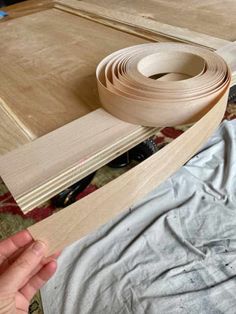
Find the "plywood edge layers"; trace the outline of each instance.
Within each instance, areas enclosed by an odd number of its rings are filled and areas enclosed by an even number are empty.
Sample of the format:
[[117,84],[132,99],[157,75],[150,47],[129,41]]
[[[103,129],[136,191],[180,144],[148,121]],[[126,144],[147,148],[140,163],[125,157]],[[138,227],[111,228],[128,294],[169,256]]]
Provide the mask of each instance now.
[[[72,0],[57,0],[55,3],[55,8],[57,8],[66,11],[85,17],[89,15],[95,20],[99,22],[101,18],[105,19],[107,23],[115,21],[133,27],[137,28],[141,30],[141,35],[143,35],[143,30],[146,30],[158,36],[164,36],[173,40],[181,42],[189,43],[205,47],[214,50],[218,49],[226,45],[231,42],[225,40],[214,37],[186,29],[166,24],[151,20],[146,18],[122,12],[116,11],[118,10],[105,9],[97,5],[93,5],[86,3],[82,1]],[[114,22],[112,25],[114,26]]]
[[72,184],[83,178],[139,143],[156,133],[158,129],[144,127],[131,124],[122,121],[112,116],[102,109],[98,109],[34,141],[15,150],[0,158],[0,174],[18,204],[25,213],[30,210],[41,204]]

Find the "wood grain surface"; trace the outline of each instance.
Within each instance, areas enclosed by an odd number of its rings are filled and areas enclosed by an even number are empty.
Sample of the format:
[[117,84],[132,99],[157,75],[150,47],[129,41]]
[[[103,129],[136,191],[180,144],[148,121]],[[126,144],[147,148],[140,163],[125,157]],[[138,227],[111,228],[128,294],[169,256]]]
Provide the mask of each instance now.
[[[151,129],[123,122],[106,113],[101,108],[51,133],[0,158],[0,174],[23,211],[26,212],[53,196],[78,180],[82,178],[130,148],[155,132],[155,129]],[[205,112],[209,109],[208,102],[203,104],[208,108]],[[212,100],[209,99],[210,104],[212,107]],[[206,50],[207,54],[213,55]],[[166,119],[163,114],[162,120]]]
[[[15,121],[16,125],[20,125],[17,136],[24,138],[27,133],[27,138],[32,140],[86,114],[99,106],[94,75],[96,64],[106,55],[113,51],[129,45],[143,42],[147,39],[154,41],[162,41],[179,40],[186,41],[191,40],[197,44],[207,45],[214,49],[223,46],[227,41],[198,34],[165,25],[141,16],[135,12],[136,16],[128,14],[121,8],[121,13],[114,11],[113,2],[105,9],[101,7],[80,1],[58,1],[65,4],[59,7],[62,11],[54,9],[45,10],[55,5],[52,0],[44,0],[38,1],[30,0],[7,8],[10,15],[9,19],[16,19],[11,21],[4,20],[0,28],[0,35],[2,39],[0,50],[0,60],[2,65],[0,71],[0,78],[2,83],[0,87],[0,96],[5,104],[4,110],[11,119],[11,124]],[[16,140],[14,145],[9,144],[9,150],[3,141],[0,146],[0,153],[4,153],[18,146]],[[65,10],[70,11],[72,6],[78,8],[75,15],[66,13]],[[147,1],[145,6],[149,8],[151,2]],[[174,32],[180,39],[174,38]],[[104,46],[104,39],[109,38]],[[100,3],[105,6],[105,1]],[[124,31],[113,30],[116,28]],[[8,134],[4,135],[10,139]]]
[[16,201],[24,212],[28,211],[39,205],[61,191],[99,168],[118,156],[157,132],[156,128],[148,128],[124,122],[114,117],[102,109],[98,109],[48,134],[1,157],[0,158],[0,173],[2,178],[7,185]]
[[91,4],[83,1],[73,0],[57,0],[55,6],[56,7],[81,16],[95,20],[101,23],[115,27],[123,27],[124,31],[124,24],[138,33],[150,36],[151,35],[161,39],[162,36],[162,41],[172,40],[203,46],[214,50],[226,45],[229,41],[211,36],[188,29],[170,25],[171,24],[162,23],[157,20],[149,19],[146,17],[141,16],[137,14],[132,14],[127,10],[125,11],[110,9],[110,6],[102,7],[99,5]]
[[0,25],[0,35],[1,39],[0,54],[1,67],[0,72],[0,97],[4,100],[9,112],[14,112],[24,127],[27,134],[33,139],[51,131],[98,108],[99,103],[96,84],[95,71],[97,63],[105,56],[111,52],[131,44],[137,44],[145,42],[144,40],[84,19],[74,15],[54,9],[44,11],[5,22]]
[[190,0],[171,0],[167,1],[163,0],[119,0],[121,1],[113,0],[84,0],[85,2],[101,6],[104,10],[109,9],[131,14],[164,23],[209,35],[232,41],[236,41],[236,9],[235,0],[227,0],[223,1],[213,0]]

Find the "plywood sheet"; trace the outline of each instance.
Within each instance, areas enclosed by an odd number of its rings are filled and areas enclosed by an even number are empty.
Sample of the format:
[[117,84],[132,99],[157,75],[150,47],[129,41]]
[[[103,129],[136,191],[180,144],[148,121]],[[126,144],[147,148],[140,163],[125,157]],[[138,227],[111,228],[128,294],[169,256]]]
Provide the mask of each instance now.
[[155,129],[151,128],[143,127],[124,122],[114,117],[102,109],[98,109],[48,134],[1,157],[0,158],[0,173],[2,178],[7,185],[15,199],[23,211],[27,212],[64,189],[92,172],[145,139],[151,136],[155,133]]
[[133,14],[137,16],[143,16],[149,19],[179,27],[185,28],[202,33],[221,38],[232,41],[236,41],[236,4],[235,0],[227,0],[223,1],[213,0],[190,0],[171,0],[167,1],[163,0],[138,0],[134,1],[130,0],[99,0],[101,1],[93,0],[84,0],[84,2],[95,4],[107,9],[112,9],[123,12]]
[[104,26],[57,9],[50,9],[22,17],[0,24],[0,36],[1,40],[0,53],[0,82],[0,96],[6,104],[6,110],[18,117],[26,132],[33,139],[49,132],[65,124],[90,112],[99,106],[95,75],[96,66],[101,59],[111,52],[130,45],[143,43],[145,40]]

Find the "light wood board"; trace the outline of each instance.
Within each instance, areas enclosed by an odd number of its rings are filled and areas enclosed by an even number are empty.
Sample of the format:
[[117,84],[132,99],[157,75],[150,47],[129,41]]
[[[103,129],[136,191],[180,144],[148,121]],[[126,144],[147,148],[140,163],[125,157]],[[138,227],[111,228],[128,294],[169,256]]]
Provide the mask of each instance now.
[[66,125],[65,126],[11,152],[4,156],[0,157],[0,171],[2,179],[6,182],[15,199],[23,211],[26,212],[35,207],[77,181],[96,170],[121,154],[155,133],[157,129],[142,127],[124,122],[114,117],[102,109],[98,109]]

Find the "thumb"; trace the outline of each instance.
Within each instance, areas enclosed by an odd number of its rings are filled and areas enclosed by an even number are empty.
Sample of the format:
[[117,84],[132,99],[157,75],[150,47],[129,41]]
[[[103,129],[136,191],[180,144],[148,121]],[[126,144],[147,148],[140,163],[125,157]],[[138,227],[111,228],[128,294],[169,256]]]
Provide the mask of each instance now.
[[1,286],[6,290],[16,291],[21,288],[21,286],[25,284],[26,280],[30,277],[30,275],[40,263],[46,252],[46,245],[40,241],[36,241],[20,255],[12,265],[1,275],[0,280]]

